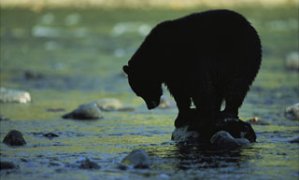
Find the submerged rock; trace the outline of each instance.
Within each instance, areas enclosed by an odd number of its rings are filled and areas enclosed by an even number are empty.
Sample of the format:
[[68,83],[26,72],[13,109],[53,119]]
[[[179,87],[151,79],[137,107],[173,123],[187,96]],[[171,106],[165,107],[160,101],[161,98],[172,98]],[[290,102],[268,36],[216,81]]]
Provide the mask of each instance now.
[[85,104],[80,106],[76,109],[73,111],[62,116],[65,119],[70,119],[87,120],[92,120],[99,119],[103,118],[103,115],[101,111],[94,102],[89,104]]
[[123,159],[121,163],[126,166],[131,166],[135,168],[141,168],[141,169],[145,168],[149,168],[149,167],[151,163],[150,159],[147,153],[143,150],[133,150],[132,152]]
[[286,57],[286,68],[291,70],[295,70],[299,71],[299,53],[297,52],[293,52],[289,53]]
[[293,105],[286,108],[285,113],[284,113],[286,118],[287,118],[291,120],[299,120],[299,103],[297,103]]
[[31,101],[31,97],[29,93],[25,91],[11,89],[7,89],[2,87],[0,89],[0,102],[5,103],[27,103]]
[[11,146],[21,146],[26,144],[26,142],[21,132],[16,130],[12,130],[4,137],[3,142],[4,143]]
[[17,168],[17,167],[14,163],[6,161],[0,161],[0,170],[13,169]]
[[246,145],[250,144],[250,141],[244,138],[235,138],[229,133],[225,131],[218,131],[211,137],[210,142],[212,144],[217,146],[221,148],[227,149],[236,148]]
[[86,158],[85,160],[81,161],[81,163],[79,167],[81,169],[100,169],[100,166],[96,163]]

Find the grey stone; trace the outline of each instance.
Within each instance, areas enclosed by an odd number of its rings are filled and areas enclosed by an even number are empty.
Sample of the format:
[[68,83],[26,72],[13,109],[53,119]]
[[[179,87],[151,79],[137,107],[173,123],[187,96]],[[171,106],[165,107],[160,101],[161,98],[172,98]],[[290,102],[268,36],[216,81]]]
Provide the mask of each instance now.
[[184,142],[197,141],[199,138],[199,133],[195,131],[188,131],[188,126],[183,126],[185,127],[177,128],[175,129],[172,134],[171,140],[175,141],[176,142]]
[[4,137],[3,142],[4,143],[11,146],[21,146],[26,144],[26,142],[21,132],[16,130],[12,130]]
[[246,145],[250,144],[250,141],[244,138],[235,138],[229,133],[225,131],[219,131],[215,133],[210,139],[211,144],[215,145],[221,148],[226,149],[237,148]]
[[143,150],[134,150],[126,156],[122,161],[121,163],[124,165],[129,166],[131,166],[135,168],[149,168],[149,167],[151,163],[150,159],[147,153]]
[[87,104],[84,104],[80,106],[76,109],[73,111],[62,116],[63,118],[68,119],[88,120],[92,120],[99,119],[103,118],[103,115],[101,111],[97,106],[95,103],[91,103]]
[[295,104],[290,106],[286,108],[285,113],[284,113],[286,118],[290,119],[291,120],[299,120],[299,103],[297,103]]

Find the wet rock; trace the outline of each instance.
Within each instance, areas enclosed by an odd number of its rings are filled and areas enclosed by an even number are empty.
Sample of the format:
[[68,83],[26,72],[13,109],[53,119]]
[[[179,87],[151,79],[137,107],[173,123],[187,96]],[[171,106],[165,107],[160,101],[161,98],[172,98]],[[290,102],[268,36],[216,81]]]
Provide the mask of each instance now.
[[249,140],[251,142],[256,142],[256,134],[250,123],[246,122],[243,121],[237,118],[225,118],[221,120],[219,120],[216,124],[216,132],[221,131],[225,131],[235,138],[245,138]]
[[18,167],[14,164],[14,163],[6,161],[0,161],[0,170],[14,169]]
[[28,70],[24,72],[24,78],[27,80],[38,80],[44,78],[44,76],[40,73]]
[[297,103],[293,105],[286,108],[285,113],[284,113],[286,118],[287,118],[291,120],[299,120],[299,103]]
[[11,89],[7,89],[2,87],[0,89],[0,102],[5,103],[27,103],[31,101],[31,97],[29,93],[25,91]]
[[225,131],[218,131],[212,136],[210,140],[211,144],[215,145],[220,148],[227,149],[231,149],[240,147],[246,145],[250,144],[250,141],[248,139],[242,138],[235,138],[229,133]]
[[286,57],[286,68],[290,70],[295,70],[299,71],[299,53],[297,52],[293,52],[289,53]]
[[62,116],[65,119],[70,119],[87,120],[92,120],[99,119],[103,118],[103,115],[101,111],[95,103],[91,103],[89,104],[85,104],[80,106],[76,109],[73,111]]
[[188,131],[188,126],[183,126],[185,127],[177,128],[175,129],[172,134],[171,140],[175,141],[176,142],[189,142],[198,141],[199,137],[199,133],[195,131]]
[[26,142],[21,132],[16,130],[12,130],[4,137],[3,142],[4,143],[11,146],[21,146],[26,144]]
[[119,110],[123,108],[123,104],[117,99],[113,98],[102,98],[104,99],[100,99],[93,102],[94,103],[98,106],[97,107],[103,111],[115,111]]
[[299,143],[299,136],[297,137],[295,137],[288,141],[291,143]]
[[126,166],[131,166],[135,168],[140,169],[149,168],[149,167],[151,163],[150,159],[147,153],[143,150],[133,150],[132,152],[123,159],[121,163]]
[[100,166],[96,163],[86,158],[85,160],[81,161],[79,168],[82,169],[100,169]]
[[54,133],[51,132],[43,134],[43,136],[49,138],[47,139],[52,139],[56,137],[58,137],[60,136]]

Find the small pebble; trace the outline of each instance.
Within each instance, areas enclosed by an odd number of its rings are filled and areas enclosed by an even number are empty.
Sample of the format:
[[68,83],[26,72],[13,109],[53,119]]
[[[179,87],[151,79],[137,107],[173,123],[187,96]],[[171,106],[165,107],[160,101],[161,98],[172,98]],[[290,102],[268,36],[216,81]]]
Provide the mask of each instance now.
[[86,158],[85,160],[81,161],[81,163],[79,167],[81,169],[100,169],[100,166],[96,163]]
[[60,136],[54,133],[51,132],[43,134],[43,136],[49,138],[47,139],[52,139],[56,137],[58,137]]
[[4,137],[3,142],[4,143],[11,146],[21,146],[26,144],[26,142],[21,132],[16,130],[12,130]]

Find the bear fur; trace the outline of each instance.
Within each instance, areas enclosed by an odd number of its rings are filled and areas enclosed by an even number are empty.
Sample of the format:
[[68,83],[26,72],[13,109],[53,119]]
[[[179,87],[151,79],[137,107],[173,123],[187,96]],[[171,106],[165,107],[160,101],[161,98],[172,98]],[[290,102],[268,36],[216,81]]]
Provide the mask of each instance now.
[[[142,97],[147,105],[148,109],[152,109],[158,106],[162,92],[161,85],[164,83],[175,100],[179,111],[175,123],[176,128],[188,125],[192,128],[197,129],[200,127],[213,127],[218,118],[238,118],[238,111],[260,67],[261,61],[261,43],[257,32],[243,16],[231,10],[214,10],[192,14],[181,18],[163,22],[154,27],[128,63],[122,68],[128,76],[129,83],[136,95]],[[221,112],[221,107],[223,100],[225,103],[225,108]],[[190,108],[192,101],[195,106],[195,110]]]

